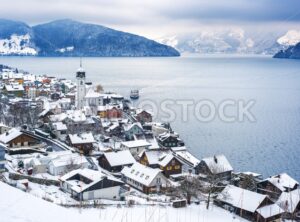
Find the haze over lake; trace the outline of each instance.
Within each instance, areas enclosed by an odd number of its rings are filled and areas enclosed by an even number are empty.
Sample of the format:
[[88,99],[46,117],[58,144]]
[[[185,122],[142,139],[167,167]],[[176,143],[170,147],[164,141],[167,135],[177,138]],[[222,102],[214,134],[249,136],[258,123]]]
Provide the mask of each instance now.
[[[200,159],[207,156],[223,153],[227,156],[236,171],[254,171],[262,173],[266,176],[276,173],[286,172],[300,180],[300,166],[299,162],[300,150],[300,61],[275,59],[265,56],[206,55],[197,57],[161,58],[83,58],[83,66],[86,70],[87,80],[95,83],[101,83],[106,90],[118,92],[128,97],[130,90],[136,88],[140,90],[140,100],[150,99],[159,104],[166,99],[179,100],[192,100],[196,102],[207,98],[217,104],[228,99],[249,101],[256,100],[252,112],[256,118],[256,122],[249,121],[228,123],[220,121],[218,118],[208,123],[199,122],[193,114],[193,110],[189,109],[189,119],[183,122],[179,106],[172,106],[176,112],[176,119],[171,124],[174,130],[179,133],[191,152]],[[45,74],[75,80],[75,73],[79,65],[79,58],[50,58],[28,57],[0,57],[0,63],[28,71],[34,74]],[[159,118],[165,114],[160,113]]]

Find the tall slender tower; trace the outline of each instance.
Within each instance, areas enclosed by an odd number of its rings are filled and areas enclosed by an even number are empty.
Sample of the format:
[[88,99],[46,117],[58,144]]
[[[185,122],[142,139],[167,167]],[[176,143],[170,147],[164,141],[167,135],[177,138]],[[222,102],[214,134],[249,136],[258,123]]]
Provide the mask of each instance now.
[[80,67],[77,71],[76,74],[77,86],[77,90],[76,107],[78,109],[82,109],[84,105],[84,99],[86,94],[85,77],[85,72],[83,68],[82,67],[82,62],[80,58]]

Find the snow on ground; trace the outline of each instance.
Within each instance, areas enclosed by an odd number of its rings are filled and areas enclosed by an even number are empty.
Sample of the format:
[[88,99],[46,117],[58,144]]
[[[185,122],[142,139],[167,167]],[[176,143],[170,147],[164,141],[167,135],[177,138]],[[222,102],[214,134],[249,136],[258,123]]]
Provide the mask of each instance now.
[[196,205],[192,205],[186,208],[177,209],[170,207],[163,207],[158,205],[152,206],[147,206],[121,207],[111,206],[103,208],[80,209],[76,208],[65,208],[43,200],[21,191],[4,183],[0,182],[0,207],[1,215],[0,220],[7,222],[21,222],[25,221],[30,222],[79,222],[83,221],[96,222],[120,222],[122,221],[133,222],[137,221],[142,222],[153,222],[158,221],[163,222],[167,221],[182,222],[221,222],[247,222],[245,220],[233,215],[229,212],[215,206],[213,206],[207,211],[204,204]]

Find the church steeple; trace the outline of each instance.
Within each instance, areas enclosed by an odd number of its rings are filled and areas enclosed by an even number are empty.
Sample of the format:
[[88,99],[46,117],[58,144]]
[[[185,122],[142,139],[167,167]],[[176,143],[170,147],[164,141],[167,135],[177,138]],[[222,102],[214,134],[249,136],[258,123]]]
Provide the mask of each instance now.
[[82,67],[82,60],[80,57],[80,66],[76,73],[77,86],[77,90],[76,107],[78,109],[82,109],[84,105],[84,99],[86,94],[85,77],[85,72],[83,68]]

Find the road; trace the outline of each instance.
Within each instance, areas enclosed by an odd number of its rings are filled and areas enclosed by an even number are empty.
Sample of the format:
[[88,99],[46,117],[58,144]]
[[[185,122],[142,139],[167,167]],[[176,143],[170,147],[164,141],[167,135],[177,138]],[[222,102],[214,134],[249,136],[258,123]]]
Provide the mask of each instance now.
[[71,148],[66,145],[61,144],[58,142],[52,139],[47,138],[37,135],[34,133],[30,131],[22,131],[23,133],[33,137],[47,144],[47,146],[51,146],[53,150],[54,151],[58,152],[61,151],[72,150]]

